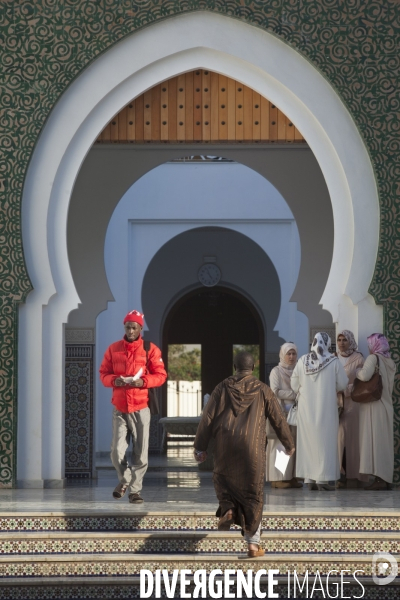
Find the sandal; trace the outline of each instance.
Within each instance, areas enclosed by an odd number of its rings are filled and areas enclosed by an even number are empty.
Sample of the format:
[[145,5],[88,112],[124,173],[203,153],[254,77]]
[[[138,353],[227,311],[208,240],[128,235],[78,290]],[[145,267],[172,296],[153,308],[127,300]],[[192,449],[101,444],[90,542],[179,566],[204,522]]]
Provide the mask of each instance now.
[[259,546],[258,545],[258,550],[248,550],[248,557],[252,558],[261,557],[265,555],[265,551]]
[[391,490],[391,486],[390,484],[379,477],[375,477],[375,480],[370,484],[364,487],[364,490],[370,490],[374,491],[381,490]]
[[292,487],[290,481],[280,480],[282,481],[271,481],[271,486],[272,488],[283,489],[288,489]]
[[128,487],[128,484],[124,483],[119,483],[114,490],[112,496],[116,499],[121,499],[125,494]]
[[336,490],[336,486],[328,483],[325,483],[321,484],[317,484],[317,489],[320,491],[334,491]]
[[231,528],[229,527],[234,523],[235,517],[235,513],[233,509],[228,509],[228,511],[219,519],[218,526],[218,530],[227,531]]

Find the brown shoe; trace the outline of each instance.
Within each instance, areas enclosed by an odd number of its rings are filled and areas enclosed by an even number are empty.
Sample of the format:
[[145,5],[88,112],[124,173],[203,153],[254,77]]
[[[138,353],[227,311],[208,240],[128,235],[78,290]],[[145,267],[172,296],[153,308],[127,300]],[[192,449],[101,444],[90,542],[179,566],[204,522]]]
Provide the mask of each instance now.
[[383,490],[390,490],[391,488],[390,484],[378,477],[375,477],[375,479],[372,484],[369,485],[364,487],[364,490],[372,491]]
[[336,485],[332,485],[328,483],[323,483],[325,484],[317,484],[317,489],[320,491],[335,491],[336,489]]
[[218,530],[227,531],[229,530],[231,525],[234,523],[235,517],[235,513],[233,509],[229,509],[219,520],[218,525]]
[[271,482],[271,486],[272,488],[283,489],[287,489],[292,487],[290,481],[286,481],[285,480],[281,481],[273,481]]
[[142,497],[141,497],[139,493],[130,493],[129,496],[129,502],[135,504],[143,503],[144,501]]
[[128,487],[128,484],[124,483],[119,483],[116,487],[113,492],[113,497],[116,499],[121,499],[125,494]]
[[291,487],[294,488],[302,488],[303,486],[304,485],[300,482],[298,480],[296,477],[293,477],[290,482]]
[[258,550],[248,550],[248,557],[252,558],[261,557],[265,555],[265,552],[259,545]]

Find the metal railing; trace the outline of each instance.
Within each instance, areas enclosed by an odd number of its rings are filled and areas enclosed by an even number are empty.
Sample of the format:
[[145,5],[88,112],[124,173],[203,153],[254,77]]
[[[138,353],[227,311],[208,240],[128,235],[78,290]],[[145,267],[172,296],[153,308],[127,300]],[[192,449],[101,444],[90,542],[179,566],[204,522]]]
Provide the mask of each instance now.
[[183,416],[199,416],[202,409],[202,394],[201,381],[167,381],[167,413],[168,417]]

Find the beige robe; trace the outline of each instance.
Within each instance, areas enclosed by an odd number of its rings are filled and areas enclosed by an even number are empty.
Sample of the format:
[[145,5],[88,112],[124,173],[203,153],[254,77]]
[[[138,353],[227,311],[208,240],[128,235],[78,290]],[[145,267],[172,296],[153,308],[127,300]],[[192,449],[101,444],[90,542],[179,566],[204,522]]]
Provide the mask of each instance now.
[[[295,475],[295,460],[296,454],[291,456],[284,474],[275,468],[276,450],[281,443],[277,438],[277,435],[269,424],[267,426],[267,437],[268,441],[266,453],[266,481],[274,481],[291,480]],[[296,393],[290,388],[290,378],[285,376],[278,366],[273,368],[270,374],[270,387],[273,392],[280,403],[284,415],[287,417],[287,412],[285,409],[285,404],[289,405],[293,405],[296,398]],[[296,444],[296,435],[297,427],[290,426],[290,430],[294,441]]]
[[344,390],[348,383],[348,378],[338,359],[334,359],[316,374],[306,375],[304,362],[305,356],[299,359],[291,378],[291,387],[298,395],[296,475],[319,482],[338,480],[340,473],[338,454],[338,429],[339,421],[337,403],[337,392]]
[[354,380],[356,376],[356,371],[362,367],[364,363],[364,359],[361,353],[355,351],[349,357],[344,357],[338,354],[339,360],[344,368],[349,380],[349,383],[344,392],[344,404],[343,411],[339,419],[338,445],[339,459],[339,464],[342,465],[344,450],[346,448],[346,465],[345,474],[348,479],[358,479],[361,481],[368,481],[368,476],[360,474],[359,425],[359,412],[360,404],[353,402],[351,398],[351,393]]
[[[396,366],[392,359],[379,355],[380,371],[382,378],[383,392],[380,400],[360,405],[359,414],[360,456],[360,473],[377,476],[391,484],[393,480],[394,459],[393,408],[392,396]],[[377,360],[376,355],[369,355],[365,361],[363,368],[357,373],[357,377],[363,381],[369,381],[374,373]]]

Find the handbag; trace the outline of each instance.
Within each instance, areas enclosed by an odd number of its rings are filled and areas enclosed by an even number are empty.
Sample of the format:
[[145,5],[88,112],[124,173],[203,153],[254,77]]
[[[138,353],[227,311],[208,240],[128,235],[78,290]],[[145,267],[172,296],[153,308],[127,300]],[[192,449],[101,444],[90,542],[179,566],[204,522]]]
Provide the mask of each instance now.
[[297,417],[298,405],[297,396],[296,399],[294,403],[291,407],[288,413],[287,418],[287,423],[292,426],[297,426]]
[[[160,413],[159,401],[157,393],[156,388],[148,388],[149,403],[148,404],[150,411],[151,415],[156,415]],[[148,354],[150,347],[151,342],[144,340],[143,345],[146,352],[146,368],[148,361]]]
[[383,387],[382,378],[379,369],[379,359],[378,355],[374,355],[377,357],[377,363],[374,374],[369,381],[361,381],[356,377],[353,384],[353,388],[351,392],[351,397],[354,402],[359,403],[367,403],[380,400],[382,396]]

